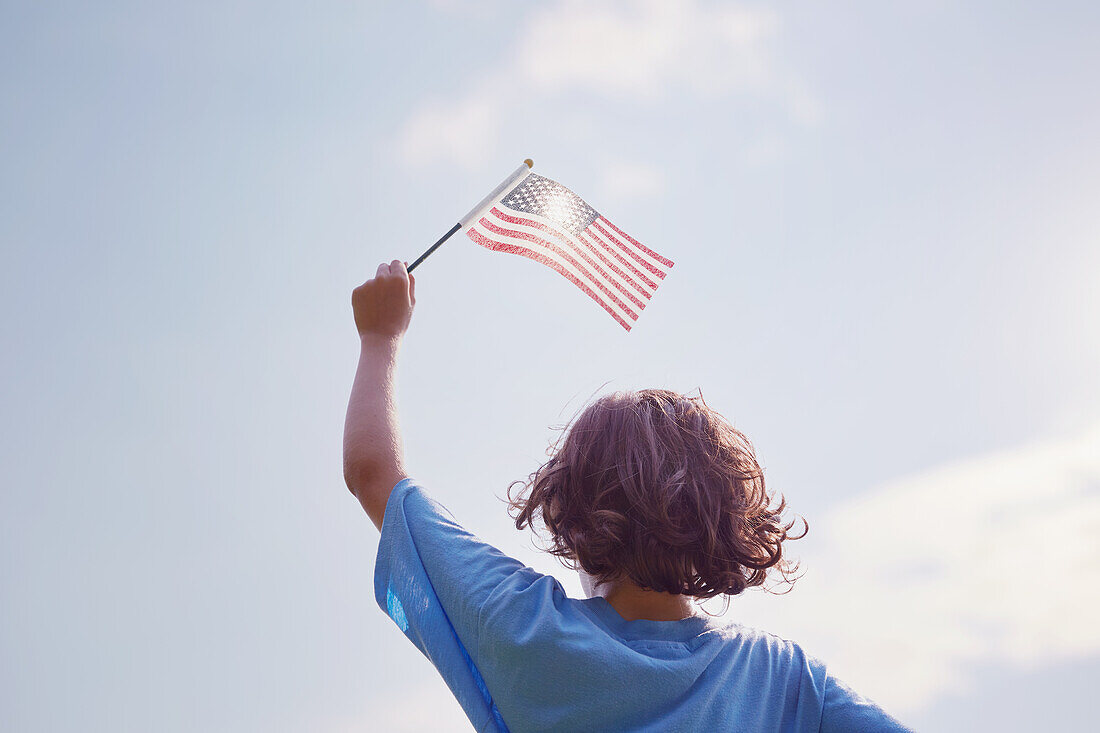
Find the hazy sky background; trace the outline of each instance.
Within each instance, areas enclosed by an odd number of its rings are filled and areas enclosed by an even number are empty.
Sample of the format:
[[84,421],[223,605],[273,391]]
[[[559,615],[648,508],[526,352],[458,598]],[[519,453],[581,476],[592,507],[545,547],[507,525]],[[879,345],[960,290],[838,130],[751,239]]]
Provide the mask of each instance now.
[[792,546],[807,574],[786,597],[751,592],[733,601],[726,616],[792,638],[911,725],[935,731],[1073,729],[1091,723],[1100,664],[1100,130],[1100,7],[1095,3],[951,2],[790,4],[513,2],[463,3],[0,3],[0,550],[0,729],[24,731],[236,731],[469,730],[439,677],[373,601],[372,576],[378,534],[342,483],[342,420],[358,351],[349,295],[385,259],[413,259],[526,157],[677,265],[630,334],[552,270],[454,238],[418,270],[418,307],[402,355],[398,388],[409,470],[472,530],[581,595],[577,579],[513,528],[498,497],[538,465],[557,425],[599,389],[663,386],[702,394],[755,442],[768,479],[811,524],[810,537]]

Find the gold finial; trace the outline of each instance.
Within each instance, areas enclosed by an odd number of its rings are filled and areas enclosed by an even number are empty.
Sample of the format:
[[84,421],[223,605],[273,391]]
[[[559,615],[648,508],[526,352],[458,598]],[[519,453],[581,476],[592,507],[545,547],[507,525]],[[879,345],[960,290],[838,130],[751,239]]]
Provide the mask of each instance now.
[[524,162],[527,166],[529,169],[533,168],[533,160],[529,158],[524,160]]

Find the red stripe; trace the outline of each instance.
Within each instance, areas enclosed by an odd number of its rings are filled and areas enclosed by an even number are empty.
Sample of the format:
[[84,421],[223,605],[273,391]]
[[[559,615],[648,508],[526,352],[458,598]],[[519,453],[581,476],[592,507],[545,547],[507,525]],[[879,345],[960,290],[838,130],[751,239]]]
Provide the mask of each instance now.
[[[604,270],[583,251],[575,246],[572,248],[621,293],[632,301],[641,309],[645,308],[646,303],[641,300],[632,292],[624,287]],[[493,207],[490,212],[500,219],[509,223],[519,225],[527,225],[547,232],[572,243],[569,236],[552,228],[535,221],[508,215]],[[625,278],[634,285],[633,281],[628,278],[612,265],[605,260],[599,252],[593,249],[593,252]],[[591,245],[586,245],[591,249]]]
[[[494,207],[491,211],[499,218],[514,224],[524,224],[566,239],[570,238],[561,232],[537,221],[511,216]],[[590,248],[605,263],[646,298],[650,297],[644,288],[640,287],[635,280],[618,269],[589,242],[581,236],[576,237]],[[628,267],[632,267],[620,255],[600,240],[593,238],[604,249],[621,261]],[[639,272],[631,268],[641,279],[653,288],[658,286]]]
[[658,284],[649,279],[646,275],[636,268],[612,247],[601,238],[595,235],[591,230],[591,226],[585,231],[591,239],[594,242],[618,260],[623,265],[636,275],[638,279],[645,283],[651,288],[655,290]]
[[617,289],[629,298],[643,310],[646,303],[638,298],[633,290],[625,288],[620,282],[620,279],[628,283],[648,301],[650,294],[644,290],[628,276],[607,259],[602,253],[586,240],[579,236],[577,238],[587,249],[618,275],[619,279],[612,278],[607,276],[610,281],[615,285]]
[[501,236],[525,240],[550,249],[567,261],[583,274],[613,302],[629,315],[633,319],[637,320],[637,315],[624,303],[620,300],[601,282],[595,277],[582,265],[574,259],[566,252],[552,242],[531,233],[501,228],[484,217],[478,223],[494,234]]
[[477,243],[491,250],[520,255],[550,267],[558,272],[569,280],[598,303],[622,326],[628,331],[632,328],[620,315],[613,310],[587,286],[557,262],[540,253],[535,252],[527,248],[490,239],[477,232],[472,226],[467,232],[468,236]]
[[617,245],[633,258],[633,259],[658,277],[664,279],[665,273],[652,265],[634,250],[622,242],[600,225],[599,218],[590,225]]
[[[512,217],[494,206],[491,211],[500,218],[514,224],[524,224],[555,235],[561,237],[565,236],[560,232],[539,222],[523,218]],[[628,268],[652,289],[656,289],[657,285],[629,263],[611,247],[597,237],[593,236],[594,241]],[[593,250],[604,262],[632,285],[647,298],[651,297],[631,278],[620,270],[616,269],[614,265],[604,257],[597,250]],[[579,236],[581,240],[591,248],[591,243]],[[610,239],[614,240],[613,236],[605,232]],[[630,253],[636,257],[636,253]]]
[[633,244],[652,258],[669,268],[674,267],[674,262],[659,255],[628,235],[617,227],[611,222],[601,215],[599,218],[605,223],[613,229],[620,235],[628,240]]
[[[647,300],[651,297],[650,293],[632,278],[621,270],[613,263],[604,256],[597,246],[607,249],[613,255],[618,255],[614,251],[610,250],[607,245],[594,237],[592,242],[586,238],[582,235],[577,235],[577,239],[583,243],[601,259],[605,264],[629,283]],[[650,285],[655,289],[657,284]],[[624,262],[628,267],[630,265]]]

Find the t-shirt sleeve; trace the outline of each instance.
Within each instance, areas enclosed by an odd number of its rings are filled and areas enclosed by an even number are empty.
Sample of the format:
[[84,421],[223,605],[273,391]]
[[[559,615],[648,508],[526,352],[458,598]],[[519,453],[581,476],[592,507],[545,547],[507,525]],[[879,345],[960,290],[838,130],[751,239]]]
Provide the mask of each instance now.
[[412,479],[405,478],[394,487],[389,498],[383,520],[374,577],[376,601],[417,648],[434,664],[477,730],[506,730],[477,667],[480,615],[486,601],[502,581],[526,566],[469,533],[455,521],[450,512],[424,492]]
[[821,733],[847,733],[851,731],[864,731],[868,733],[913,733],[911,729],[890,715],[873,701],[860,695],[838,678],[829,673],[826,679],[821,725],[820,729]]

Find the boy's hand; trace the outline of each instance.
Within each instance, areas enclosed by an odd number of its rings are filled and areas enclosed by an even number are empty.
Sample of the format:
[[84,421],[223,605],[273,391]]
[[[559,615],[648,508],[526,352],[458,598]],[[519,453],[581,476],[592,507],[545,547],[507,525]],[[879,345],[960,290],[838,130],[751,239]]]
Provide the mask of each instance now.
[[353,290],[352,303],[355,323],[360,336],[373,335],[388,337],[399,337],[407,330],[415,303],[415,279],[407,271],[405,263],[395,259],[390,264],[383,263],[379,265],[375,277]]

